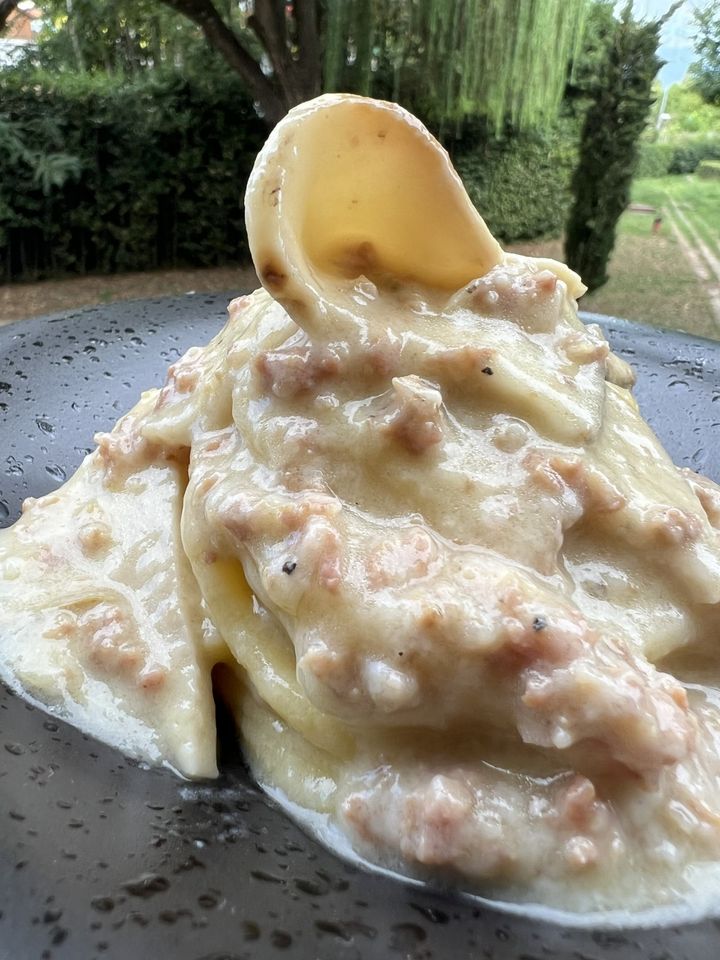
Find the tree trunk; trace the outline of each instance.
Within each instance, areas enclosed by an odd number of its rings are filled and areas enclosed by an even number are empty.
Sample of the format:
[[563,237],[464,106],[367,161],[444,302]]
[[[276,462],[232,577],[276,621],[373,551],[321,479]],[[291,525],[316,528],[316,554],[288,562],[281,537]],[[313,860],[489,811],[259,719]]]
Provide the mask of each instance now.
[[289,35],[293,20],[289,17],[283,0],[255,0],[253,12],[246,23],[260,42],[272,66],[272,76],[266,75],[258,62],[243,44],[241,36],[226,23],[212,0],[161,0],[168,6],[187,17],[200,26],[207,40],[242,78],[259,107],[267,123],[272,126],[280,120],[291,107],[318,94],[321,88],[321,63],[318,21],[317,0],[296,0],[294,7],[295,37]]
[[293,5],[295,36],[291,37],[289,32],[292,22],[285,11],[285,4],[277,0],[254,0],[253,14],[248,18],[248,26],[256,35],[262,44],[270,60],[287,109],[318,95],[321,90],[321,61],[318,22],[317,0],[295,0]]
[[4,29],[10,15],[16,8],[18,6],[19,0],[0,0],[0,34]]
[[85,73],[85,63],[76,28],[73,16],[73,9],[72,0],[66,0],[66,8],[68,16],[68,23],[67,25],[76,59],[78,72]]

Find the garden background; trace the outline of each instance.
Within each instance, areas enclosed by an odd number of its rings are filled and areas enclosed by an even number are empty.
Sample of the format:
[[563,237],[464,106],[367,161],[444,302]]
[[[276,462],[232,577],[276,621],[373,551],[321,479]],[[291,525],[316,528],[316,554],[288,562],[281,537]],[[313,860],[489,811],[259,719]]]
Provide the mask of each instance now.
[[[241,289],[255,284],[244,234],[242,196],[253,159],[272,125],[292,104],[325,90],[343,89],[397,100],[421,117],[446,146],[473,200],[493,232],[511,249],[567,259],[594,287],[581,304],[588,309],[720,338],[720,4],[660,6],[654,13],[604,0],[302,0],[294,2],[213,0],[0,0],[0,323],[120,297]],[[658,46],[678,16],[691,25],[690,69],[679,82],[663,84]]]

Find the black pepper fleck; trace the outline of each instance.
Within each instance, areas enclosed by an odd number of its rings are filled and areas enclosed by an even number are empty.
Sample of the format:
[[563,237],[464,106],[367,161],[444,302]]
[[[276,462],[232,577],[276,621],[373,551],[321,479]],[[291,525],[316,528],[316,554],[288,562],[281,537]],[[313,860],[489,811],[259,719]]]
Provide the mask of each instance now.
[[296,561],[290,560],[284,562],[282,567],[282,571],[286,574],[290,575],[296,569],[297,565]]
[[533,620],[532,626],[534,631],[540,631],[546,628],[547,624],[546,620],[542,617],[536,616]]
[[491,367],[487,366],[483,368],[482,369],[482,373],[491,376],[493,375],[493,371]]

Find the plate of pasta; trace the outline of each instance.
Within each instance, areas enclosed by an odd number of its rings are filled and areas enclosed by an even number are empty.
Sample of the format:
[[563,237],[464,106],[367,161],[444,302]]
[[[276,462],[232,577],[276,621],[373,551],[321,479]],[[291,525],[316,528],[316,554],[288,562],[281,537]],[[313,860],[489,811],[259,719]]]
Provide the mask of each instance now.
[[5,821],[0,868],[16,892],[0,918],[1,950],[56,956],[152,954],[170,941],[178,958],[269,956],[283,949],[305,956],[494,956],[622,956],[706,956],[718,890],[720,719],[713,641],[720,603],[720,490],[704,475],[720,476],[713,436],[715,344],[576,312],[583,282],[563,264],[504,253],[473,208],[445,153],[418,121],[395,105],[335,94],[298,107],[276,128],[257,160],[246,194],[247,233],[262,289],[231,299],[222,296],[125,304],[35,321],[2,331],[4,412],[11,431],[2,489],[6,529],[0,535],[0,666],[3,678]]

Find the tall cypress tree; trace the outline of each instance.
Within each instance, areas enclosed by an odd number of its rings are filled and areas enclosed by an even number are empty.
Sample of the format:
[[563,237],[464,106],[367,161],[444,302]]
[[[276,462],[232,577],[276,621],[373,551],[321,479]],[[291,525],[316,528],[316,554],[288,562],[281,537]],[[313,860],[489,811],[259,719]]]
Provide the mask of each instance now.
[[637,161],[639,138],[646,125],[653,100],[652,83],[663,62],[657,55],[661,28],[681,3],[675,3],[662,18],[652,21],[637,21],[632,16],[632,2],[628,2],[607,38],[606,52],[587,88],[591,100],[582,129],[578,163],[572,181],[573,202],[566,231],[565,254],[568,264],[581,274],[590,291],[599,288],[608,280],[607,265],[615,244],[617,222],[629,202],[631,182]]

